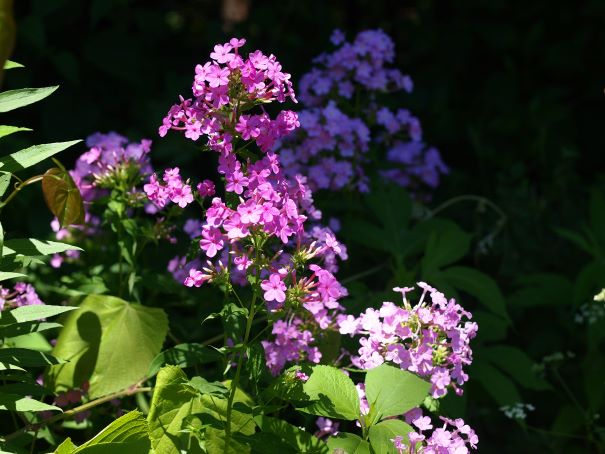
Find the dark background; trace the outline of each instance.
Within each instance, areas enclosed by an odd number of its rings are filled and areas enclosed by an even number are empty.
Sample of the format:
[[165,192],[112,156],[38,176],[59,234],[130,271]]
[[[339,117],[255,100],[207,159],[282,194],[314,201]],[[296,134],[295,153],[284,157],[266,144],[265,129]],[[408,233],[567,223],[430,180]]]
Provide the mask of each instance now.
[[[438,147],[452,171],[434,195],[434,205],[461,194],[480,194],[497,204],[507,214],[507,223],[488,254],[475,254],[471,263],[491,275],[506,295],[526,272],[562,273],[572,280],[588,256],[555,233],[554,227],[578,228],[587,222],[589,191],[604,188],[605,50],[605,1],[576,2],[537,0],[530,2],[493,0],[454,2],[424,0],[410,1],[348,0],[336,1],[294,0],[252,1],[35,0],[14,2],[18,33],[13,59],[28,67],[5,76],[5,88],[61,84],[58,93],[31,109],[17,111],[15,123],[34,128],[34,137],[20,138],[27,144],[83,138],[93,132],[115,130],[137,141],[143,136],[155,140],[153,158],[157,168],[165,164],[184,166],[189,173],[204,174],[206,162],[189,152],[193,143],[176,134],[160,140],[156,132],[164,114],[179,94],[188,95],[195,64],[205,61],[213,45],[234,36],[247,38],[249,49],[257,48],[274,53],[296,82],[310,67],[312,58],[328,48],[332,29],[341,28],[350,40],[363,29],[380,27],[394,39],[397,49],[396,65],[414,78],[415,90],[407,105],[421,119],[426,140]],[[535,441],[487,404],[473,407],[468,423],[478,428],[483,452],[525,452]],[[525,348],[531,338],[537,352],[569,348],[560,328],[561,319],[546,310],[523,312],[510,309],[517,322],[508,342]],[[14,227],[46,235],[50,214],[30,208],[16,218]],[[471,208],[457,205],[446,214],[471,231],[476,225]],[[33,189],[18,201],[13,212],[42,202]],[[64,152],[61,159],[69,166],[84,149],[83,145]],[[539,407],[549,396],[543,393],[527,399]],[[550,419],[560,404],[544,402]],[[584,452],[578,444],[570,443],[568,452]]]

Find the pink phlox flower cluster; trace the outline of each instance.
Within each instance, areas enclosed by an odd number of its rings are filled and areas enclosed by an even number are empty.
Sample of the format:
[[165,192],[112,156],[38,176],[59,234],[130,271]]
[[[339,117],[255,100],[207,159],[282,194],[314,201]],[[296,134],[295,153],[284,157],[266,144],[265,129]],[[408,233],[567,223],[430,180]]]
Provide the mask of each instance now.
[[303,306],[313,317],[320,329],[324,330],[336,325],[337,318],[344,309],[338,300],[348,295],[346,288],[341,285],[332,273],[316,264],[309,265],[309,268],[313,273],[309,278],[301,279],[299,286],[307,291],[303,301]]
[[284,367],[287,362],[306,360],[313,363],[319,363],[321,357],[321,353],[317,347],[311,345],[315,339],[310,331],[305,329],[301,319],[295,317],[290,321],[278,320],[273,324],[272,333],[275,338],[271,341],[261,341],[265,352],[266,362],[269,369],[273,375],[278,375]]
[[[415,189],[421,184],[433,187],[438,185],[441,175],[449,172],[438,151],[423,142],[422,130],[419,120],[406,109],[391,110],[383,106],[380,100],[382,94],[395,91],[411,92],[413,88],[412,80],[398,70],[385,66],[394,60],[394,43],[382,30],[368,30],[358,34],[353,43],[345,42],[343,33],[336,31],[332,38],[337,47],[333,52],[321,54],[316,60],[314,69],[302,77],[300,83],[301,99],[306,108],[299,113],[300,128],[297,134],[282,141],[279,145],[282,150],[285,172],[290,175],[300,173],[308,175],[311,189],[339,190],[349,186],[363,192],[368,191],[368,180],[364,169],[370,162],[366,154],[372,144],[386,154],[386,160],[391,164],[388,169],[379,170],[381,175],[397,184]],[[361,105],[357,104],[353,114],[350,107],[354,95],[365,100]]]
[[282,71],[282,67],[274,55],[267,56],[258,50],[245,57],[238,52],[246,40],[233,38],[227,43],[215,46],[214,51],[210,55],[211,61],[196,66],[192,90],[194,98],[188,99],[180,98],[180,103],[172,106],[159,129],[160,136],[164,137],[169,129],[183,130],[186,137],[196,141],[203,135],[207,137],[207,144],[209,148],[222,153],[233,152],[233,139],[238,136],[244,140],[254,140],[262,151],[270,150],[276,140],[292,132],[298,125],[297,115],[290,111],[281,111],[275,119],[271,119],[267,113],[239,115],[254,106],[274,101],[285,102],[288,97],[296,102],[291,80],[291,75]]
[[411,288],[394,288],[403,294],[403,307],[385,301],[380,309],[368,309],[358,317],[343,314],[338,316],[340,334],[361,335],[358,356],[350,358],[354,365],[364,369],[374,368],[386,361],[396,364],[403,369],[431,379],[431,395],[436,398],[444,396],[449,388],[453,388],[457,394],[462,394],[462,386],[468,379],[468,375],[463,368],[472,362],[472,352],[469,341],[477,335],[477,323],[462,320],[473,317],[452,299],[447,300],[443,294],[423,282],[419,282],[417,286],[424,288],[419,303],[412,307],[405,296]]
[[81,155],[76,162],[75,167],[70,173],[81,193],[84,200],[90,202],[104,195],[105,191],[99,187],[99,182],[115,173],[121,168],[131,166],[138,170],[139,174],[145,176],[153,173],[149,157],[152,141],[144,138],[140,143],[129,143],[127,138],[114,132],[106,133],[94,133],[85,140],[89,150]]
[[174,203],[183,208],[194,201],[192,189],[188,182],[182,179],[179,168],[176,167],[171,169],[166,169],[161,180],[158,179],[155,173],[151,175],[149,182],[145,184],[143,188],[149,200],[158,208],[164,208],[170,202]]
[[[472,428],[459,418],[455,419],[450,419],[442,416],[438,417],[443,421],[443,426],[434,428],[429,417],[422,415],[422,411],[418,408],[406,412],[405,418],[407,423],[415,427],[416,431],[409,432],[406,436],[396,436],[392,441],[399,454],[412,454],[417,453],[440,454],[466,454],[470,452],[469,448],[477,449],[478,437]],[[434,430],[430,433],[423,433],[431,430]]]
[[39,297],[33,286],[30,284],[22,282],[16,282],[12,289],[0,285],[0,311],[24,306],[38,305],[42,305],[44,304]]

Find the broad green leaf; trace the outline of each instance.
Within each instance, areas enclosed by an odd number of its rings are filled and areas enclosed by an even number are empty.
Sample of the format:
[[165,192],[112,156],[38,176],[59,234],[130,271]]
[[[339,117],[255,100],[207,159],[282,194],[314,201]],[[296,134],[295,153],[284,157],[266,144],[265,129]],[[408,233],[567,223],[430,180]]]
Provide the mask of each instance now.
[[192,388],[187,386],[188,380],[183,371],[178,366],[165,366],[158,373],[149,412],[147,419],[152,448],[156,454],[180,454],[188,444],[188,435],[180,432],[185,418],[190,415],[201,412],[204,406],[198,393]]
[[366,375],[365,386],[366,396],[371,409],[371,413],[375,416],[375,421],[386,417],[403,415],[407,411],[420,405],[428,394],[430,387],[430,383],[409,372],[387,364],[383,364],[375,368],[369,370]]
[[275,435],[271,433],[257,432],[248,437],[238,433],[234,434],[234,438],[239,442],[246,444],[249,448],[251,454],[297,454],[306,451],[300,451],[291,446]]
[[351,379],[340,370],[330,366],[323,365],[313,366],[309,380],[304,383],[303,389],[311,401],[309,405],[298,409],[301,411],[316,415],[339,419],[352,420],[358,419],[360,415],[359,399],[357,391]]
[[398,436],[402,436],[406,443],[408,440],[407,434],[414,429],[401,420],[392,419],[383,421],[369,428],[369,438],[373,454],[398,454],[398,452],[391,440]]
[[546,381],[540,378],[533,372],[535,363],[525,352],[517,348],[506,345],[494,345],[494,346],[482,348],[483,357],[488,359],[491,363],[495,365],[514,379],[518,383],[525,388],[539,391],[553,388]]
[[14,173],[34,165],[70,147],[82,141],[80,140],[76,140],[74,141],[61,142],[36,145],[16,152],[4,157],[0,158],[0,170],[7,172]]
[[24,68],[24,65],[21,64],[17,62],[9,60],[6,60],[4,64],[4,70],[20,68]]
[[326,453],[330,452],[326,444],[311,434],[297,427],[282,420],[262,415],[260,415],[254,418],[255,422],[262,432],[272,435],[295,449],[295,452],[304,453]]
[[50,86],[52,87],[34,88],[25,88],[7,91],[0,93],[0,112],[7,112],[40,101],[53,93],[59,86]]
[[14,254],[26,256],[30,257],[45,256],[63,252],[70,250],[83,250],[76,246],[64,243],[50,241],[40,240],[32,238],[27,239],[23,239],[18,239],[6,240],[4,243],[3,252],[3,256],[6,256]]
[[[235,454],[246,453],[250,451],[249,447],[239,442],[233,437],[230,441],[228,451],[225,446],[225,432],[224,428],[207,427],[206,430],[206,436],[205,445],[209,453],[222,453],[227,452],[231,454]],[[227,398],[219,398],[212,395],[202,395],[201,399],[204,406],[203,412],[209,415],[219,421],[226,422],[227,410]],[[256,425],[251,415],[235,410],[232,411],[231,426],[232,433],[240,433],[246,436],[254,435]],[[235,393],[234,402],[243,404],[249,407],[254,405],[253,400],[238,388]]]
[[145,453],[149,452],[150,446],[150,441],[148,435],[147,421],[142,413],[136,410],[128,413],[119,418],[106,427],[96,436],[75,450],[73,454],[85,453],[89,454],[96,453],[114,453],[118,454],[123,453]]
[[147,377],[152,377],[157,374],[161,367],[165,365],[174,365],[185,368],[194,366],[198,364],[204,364],[219,361],[223,358],[222,354],[216,350],[197,343],[186,343],[177,345],[158,354],[153,360],[147,373]]
[[334,453],[338,449],[343,450],[345,454],[370,454],[371,452],[369,443],[358,436],[354,434],[341,432],[337,436],[328,438],[327,444],[331,452]]
[[77,307],[71,306],[43,305],[33,305],[31,306],[24,306],[16,308],[4,313],[0,313],[0,325],[4,325],[16,323],[21,323],[45,319],[54,316],[77,309]]
[[565,276],[553,273],[536,273],[522,276],[516,280],[515,284],[521,287],[508,297],[508,304],[512,307],[524,307],[557,306],[564,307],[569,305],[572,300],[572,282]]
[[422,273],[422,278],[428,280],[431,273],[444,266],[452,263],[464,257],[469,252],[471,236],[465,232],[455,223],[448,221],[438,221],[439,229],[433,229],[429,235],[424,256],[421,261]]
[[50,168],[44,175],[42,181],[42,186],[44,198],[47,205],[50,210],[57,218],[61,226],[80,225],[84,223],[85,212],[82,198],[79,190],[69,173],[66,170],[58,168]]
[[139,304],[129,303],[118,298],[104,295],[89,295],[79,306],[80,310],[68,314],[52,354],[71,362],[64,365],[50,368],[47,375],[49,386],[57,392],[79,386],[86,381],[90,381],[89,396],[93,399],[131,386],[144,378],[154,357],[159,353],[168,329],[167,317],[162,309],[146,307]]
[[8,364],[20,367],[30,367],[56,365],[64,362],[50,355],[48,355],[42,352],[21,348],[0,348],[0,363],[4,364]]
[[442,270],[438,275],[445,280],[451,285],[458,289],[463,291],[474,297],[491,311],[509,321],[510,321],[506,308],[506,302],[496,282],[490,277],[484,273],[475,269],[461,266],[455,266]]
[[12,178],[12,174],[7,172],[0,172],[0,197],[2,197],[6,192],[10,184],[11,178]]
[[55,411],[60,411],[62,410],[58,407],[44,403],[28,397],[24,397],[18,394],[7,394],[0,392],[0,411],[3,410],[23,412],[35,412],[52,410]]
[[10,126],[6,125],[0,125],[0,138],[4,137],[17,132],[24,131],[33,131],[29,128],[21,127]]

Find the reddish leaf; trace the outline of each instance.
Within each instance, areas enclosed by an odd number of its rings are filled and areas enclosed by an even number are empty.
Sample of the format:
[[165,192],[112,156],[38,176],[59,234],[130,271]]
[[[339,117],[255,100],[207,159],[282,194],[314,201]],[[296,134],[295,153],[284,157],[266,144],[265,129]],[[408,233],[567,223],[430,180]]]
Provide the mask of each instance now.
[[51,212],[57,217],[61,226],[84,224],[84,216],[85,214],[83,202],[79,191],[73,180],[67,171],[57,168],[50,168],[44,175],[42,181],[42,187],[46,203]]

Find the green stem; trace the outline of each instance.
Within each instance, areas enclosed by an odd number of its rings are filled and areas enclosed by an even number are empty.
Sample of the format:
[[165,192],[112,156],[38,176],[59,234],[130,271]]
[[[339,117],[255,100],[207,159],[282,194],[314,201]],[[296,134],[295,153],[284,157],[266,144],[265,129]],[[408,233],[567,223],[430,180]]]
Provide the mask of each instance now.
[[0,209],[7,205],[25,186],[35,183],[43,179],[43,175],[37,175],[26,180],[20,183],[16,183],[13,191],[4,201],[0,202]]
[[24,434],[29,431],[36,431],[45,426],[61,420],[69,418],[75,415],[117,398],[121,398],[143,392],[148,392],[153,389],[150,387],[143,387],[135,386],[108,395],[94,400],[69,410],[37,423],[30,424],[0,439],[3,442],[7,442],[16,438]]
[[[258,293],[256,287],[254,289],[246,324],[245,333],[242,345],[242,350],[239,355],[234,378],[231,383],[231,387],[227,405],[227,409],[225,435],[225,447],[224,452],[228,454],[231,437],[231,424],[233,404],[241,373],[245,351],[250,335],[252,325],[254,320],[256,305],[256,301]],[[258,247],[256,250],[255,265],[255,285],[258,285],[259,269],[258,262],[259,264]]]

